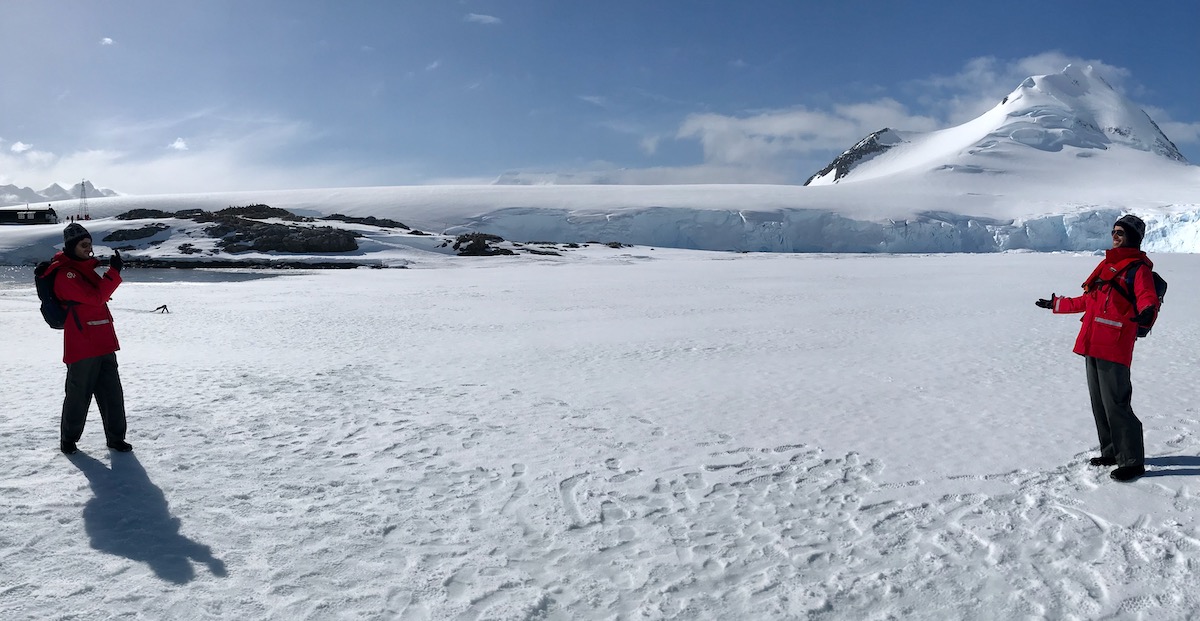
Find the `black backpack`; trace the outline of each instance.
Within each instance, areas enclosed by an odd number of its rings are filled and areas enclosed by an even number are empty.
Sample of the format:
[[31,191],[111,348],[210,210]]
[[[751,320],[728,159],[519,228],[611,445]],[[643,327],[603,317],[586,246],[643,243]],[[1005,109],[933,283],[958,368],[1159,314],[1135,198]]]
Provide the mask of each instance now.
[[70,313],[70,308],[76,304],[75,302],[63,302],[56,295],[54,291],[55,279],[59,269],[49,270],[51,263],[47,261],[43,261],[36,266],[34,271],[37,294],[41,304],[40,309],[44,319],[51,328],[59,330],[64,329],[67,318]]
[[[1114,289],[1130,302],[1136,311],[1136,297],[1134,293],[1134,278],[1137,268],[1145,264],[1141,261],[1134,261],[1123,269],[1124,278],[1119,274],[1114,277],[1111,282]],[[1138,338],[1148,336],[1159,314],[1167,289],[1167,282],[1156,272],[1151,272],[1154,283],[1157,299],[1149,319],[1138,322]]]

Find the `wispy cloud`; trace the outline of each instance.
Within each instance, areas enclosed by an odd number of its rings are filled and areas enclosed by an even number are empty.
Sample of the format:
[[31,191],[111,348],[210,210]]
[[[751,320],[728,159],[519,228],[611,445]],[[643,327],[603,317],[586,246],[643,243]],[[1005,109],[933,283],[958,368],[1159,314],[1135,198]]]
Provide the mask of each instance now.
[[110,46],[114,44],[114,40],[108,37],[105,37],[99,40],[100,45],[105,46]]
[[18,154],[23,153],[32,149],[32,145],[26,144],[22,142],[18,141],[12,144],[10,148],[11,151]]
[[712,114],[697,114],[689,116],[678,130],[676,137],[680,139],[697,139],[704,146],[705,162],[728,165],[761,166],[783,158],[805,157],[814,153],[847,148],[870,132],[886,127],[925,131],[936,129],[939,124],[935,119],[908,111],[905,106],[892,99],[882,99],[876,101],[835,106],[832,110],[816,110],[800,107],[784,110],[772,110],[744,116]]
[[464,17],[464,21],[481,24],[490,25],[497,25],[502,24],[502,19],[488,15],[469,13]]
[[608,103],[605,97],[590,95],[580,95],[576,97],[583,101],[602,108],[607,107]]
[[[381,178],[414,179],[416,165],[354,161],[298,161],[290,155],[306,151],[314,142],[327,138],[326,132],[308,123],[271,116],[223,114],[210,110],[178,117],[124,122],[120,119],[103,119],[84,131],[83,143],[108,145],[104,148],[75,151],[62,155],[34,150],[32,146],[0,151],[0,171],[24,184],[40,187],[84,175],[118,191],[141,194],[378,185]],[[189,126],[189,138],[172,141],[162,135],[182,124]],[[188,143],[200,141],[206,146],[203,150],[180,149]]]
[[429,72],[433,71],[437,69],[441,66],[441,60],[435,60],[426,65],[425,71]]
[[[1177,144],[1200,144],[1200,123],[1193,123],[1179,122],[1167,120],[1159,120],[1157,123],[1166,136],[1173,142]],[[1160,113],[1152,117],[1157,119],[1166,118],[1165,113]]]

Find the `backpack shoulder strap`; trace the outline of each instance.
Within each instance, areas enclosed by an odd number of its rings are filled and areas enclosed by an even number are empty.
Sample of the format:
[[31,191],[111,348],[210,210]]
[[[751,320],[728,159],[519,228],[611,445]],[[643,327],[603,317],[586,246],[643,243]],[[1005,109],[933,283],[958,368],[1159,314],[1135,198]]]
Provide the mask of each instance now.
[[1140,259],[1132,261],[1126,265],[1114,275],[1110,282],[1113,288],[1133,306],[1136,312],[1137,303],[1134,288],[1134,280],[1137,269],[1146,264]]

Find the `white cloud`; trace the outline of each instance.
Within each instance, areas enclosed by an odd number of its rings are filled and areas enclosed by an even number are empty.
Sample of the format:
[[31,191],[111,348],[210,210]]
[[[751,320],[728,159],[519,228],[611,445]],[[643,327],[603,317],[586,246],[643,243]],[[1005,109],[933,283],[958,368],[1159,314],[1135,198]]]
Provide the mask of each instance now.
[[653,155],[657,152],[658,145],[662,138],[658,136],[649,136],[641,139],[639,145],[644,154]]
[[23,154],[25,161],[34,166],[45,166],[51,164],[57,157],[54,153],[50,152],[36,151],[29,151]]
[[100,45],[105,46],[109,46],[114,44],[114,43],[113,39],[106,37],[104,37],[99,41]]
[[543,170],[514,170],[509,172],[513,176],[535,182],[552,182],[558,185],[587,184],[618,185],[720,184],[756,183],[769,184],[791,183],[791,175],[786,171],[717,164],[704,164],[692,166],[665,166],[641,168],[626,168],[610,162],[591,162],[587,167],[575,169],[561,169],[548,173]]
[[441,60],[435,60],[427,65],[424,70],[428,72],[433,71],[439,68],[441,64]]
[[695,166],[657,167],[638,169],[624,169],[613,171],[609,175],[612,182],[624,184],[637,185],[694,184],[785,184],[793,182],[794,174],[788,170],[763,167],[752,167],[712,164],[704,164]]
[[683,123],[675,137],[682,139],[698,139],[704,147],[705,162],[729,165],[762,166],[783,158],[805,157],[818,152],[846,149],[867,134],[885,127],[908,130],[929,131],[937,128],[937,121],[928,117],[912,114],[901,104],[890,99],[836,106],[831,112],[802,108],[767,111],[743,117],[714,114],[700,114],[689,116]]
[[1173,142],[1177,144],[1200,144],[1200,123],[1192,123],[1169,121],[1162,121],[1157,123],[1166,136]]
[[1160,108],[1147,106],[1143,109],[1156,123],[1166,136],[1177,145],[1184,144],[1200,144],[1200,122],[1184,122],[1174,121],[1167,111]]
[[[326,137],[324,132],[307,123],[267,116],[241,116],[213,111],[204,111],[177,118],[150,119],[127,123],[121,119],[99,119],[81,134],[81,143],[107,145],[105,149],[81,150],[61,155],[29,149],[19,154],[7,148],[0,152],[0,171],[25,185],[40,188],[60,180],[86,177],[101,185],[129,194],[286,189],[380,185],[380,179],[393,179],[405,183],[415,181],[419,164],[346,161],[297,162],[290,156],[303,151],[312,141]],[[186,122],[190,142],[204,144],[204,150],[177,150],[163,134]]]
[[188,151],[188,146],[186,142],[183,138],[180,137],[175,139],[175,141],[168,145],[167,148],[179,151]]
[[344,162],[313,164],[281,163],[263,155],[243,152],[238,144],[228,144],[221,147],[196,151],[171,152],[172,156],[145,159],[130,151],[106,150],[81,151],[59,157],[49,153],[32,158],[0,153],[0,168],[23,185],[43,187],[64,179],[77,179],[84,175],[96,183],[126,194],[144,194],[287,189],[378,185],[381,178],[411,179],[416,173],[396,165],[376,166]]
[[607,106],[607,101],[604,97],[600,96],[584,95],[578,95],[578,99],[602,108]]
[[464,21],[488,25],[498,25],[502,23],[502,20],[494,16],[471,13],[464,16]]
[[11,144],[10,150],[14,153],[23,153],[32,149],[32,145],[26,144],[22,142],[18,141]]

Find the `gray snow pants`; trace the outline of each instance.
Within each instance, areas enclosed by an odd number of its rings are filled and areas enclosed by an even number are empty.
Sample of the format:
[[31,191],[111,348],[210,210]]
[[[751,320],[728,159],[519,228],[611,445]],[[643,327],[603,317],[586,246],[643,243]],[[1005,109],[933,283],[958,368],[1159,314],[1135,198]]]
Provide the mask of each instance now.
[[1115,458],[1118,466],[1144,466],[1143,426],[1131,408],[1132,389],[1129,366],[1085,356],[1089,392],[1102,456]]
[[60,439],[78,443],[82,435],[91,401],[94,395],[100,413],[107,443],[124,441],[126,432],[126,421],[122,388],[119,376],[116,353],[84,359],[67,365],[64,400],[61,418]]

